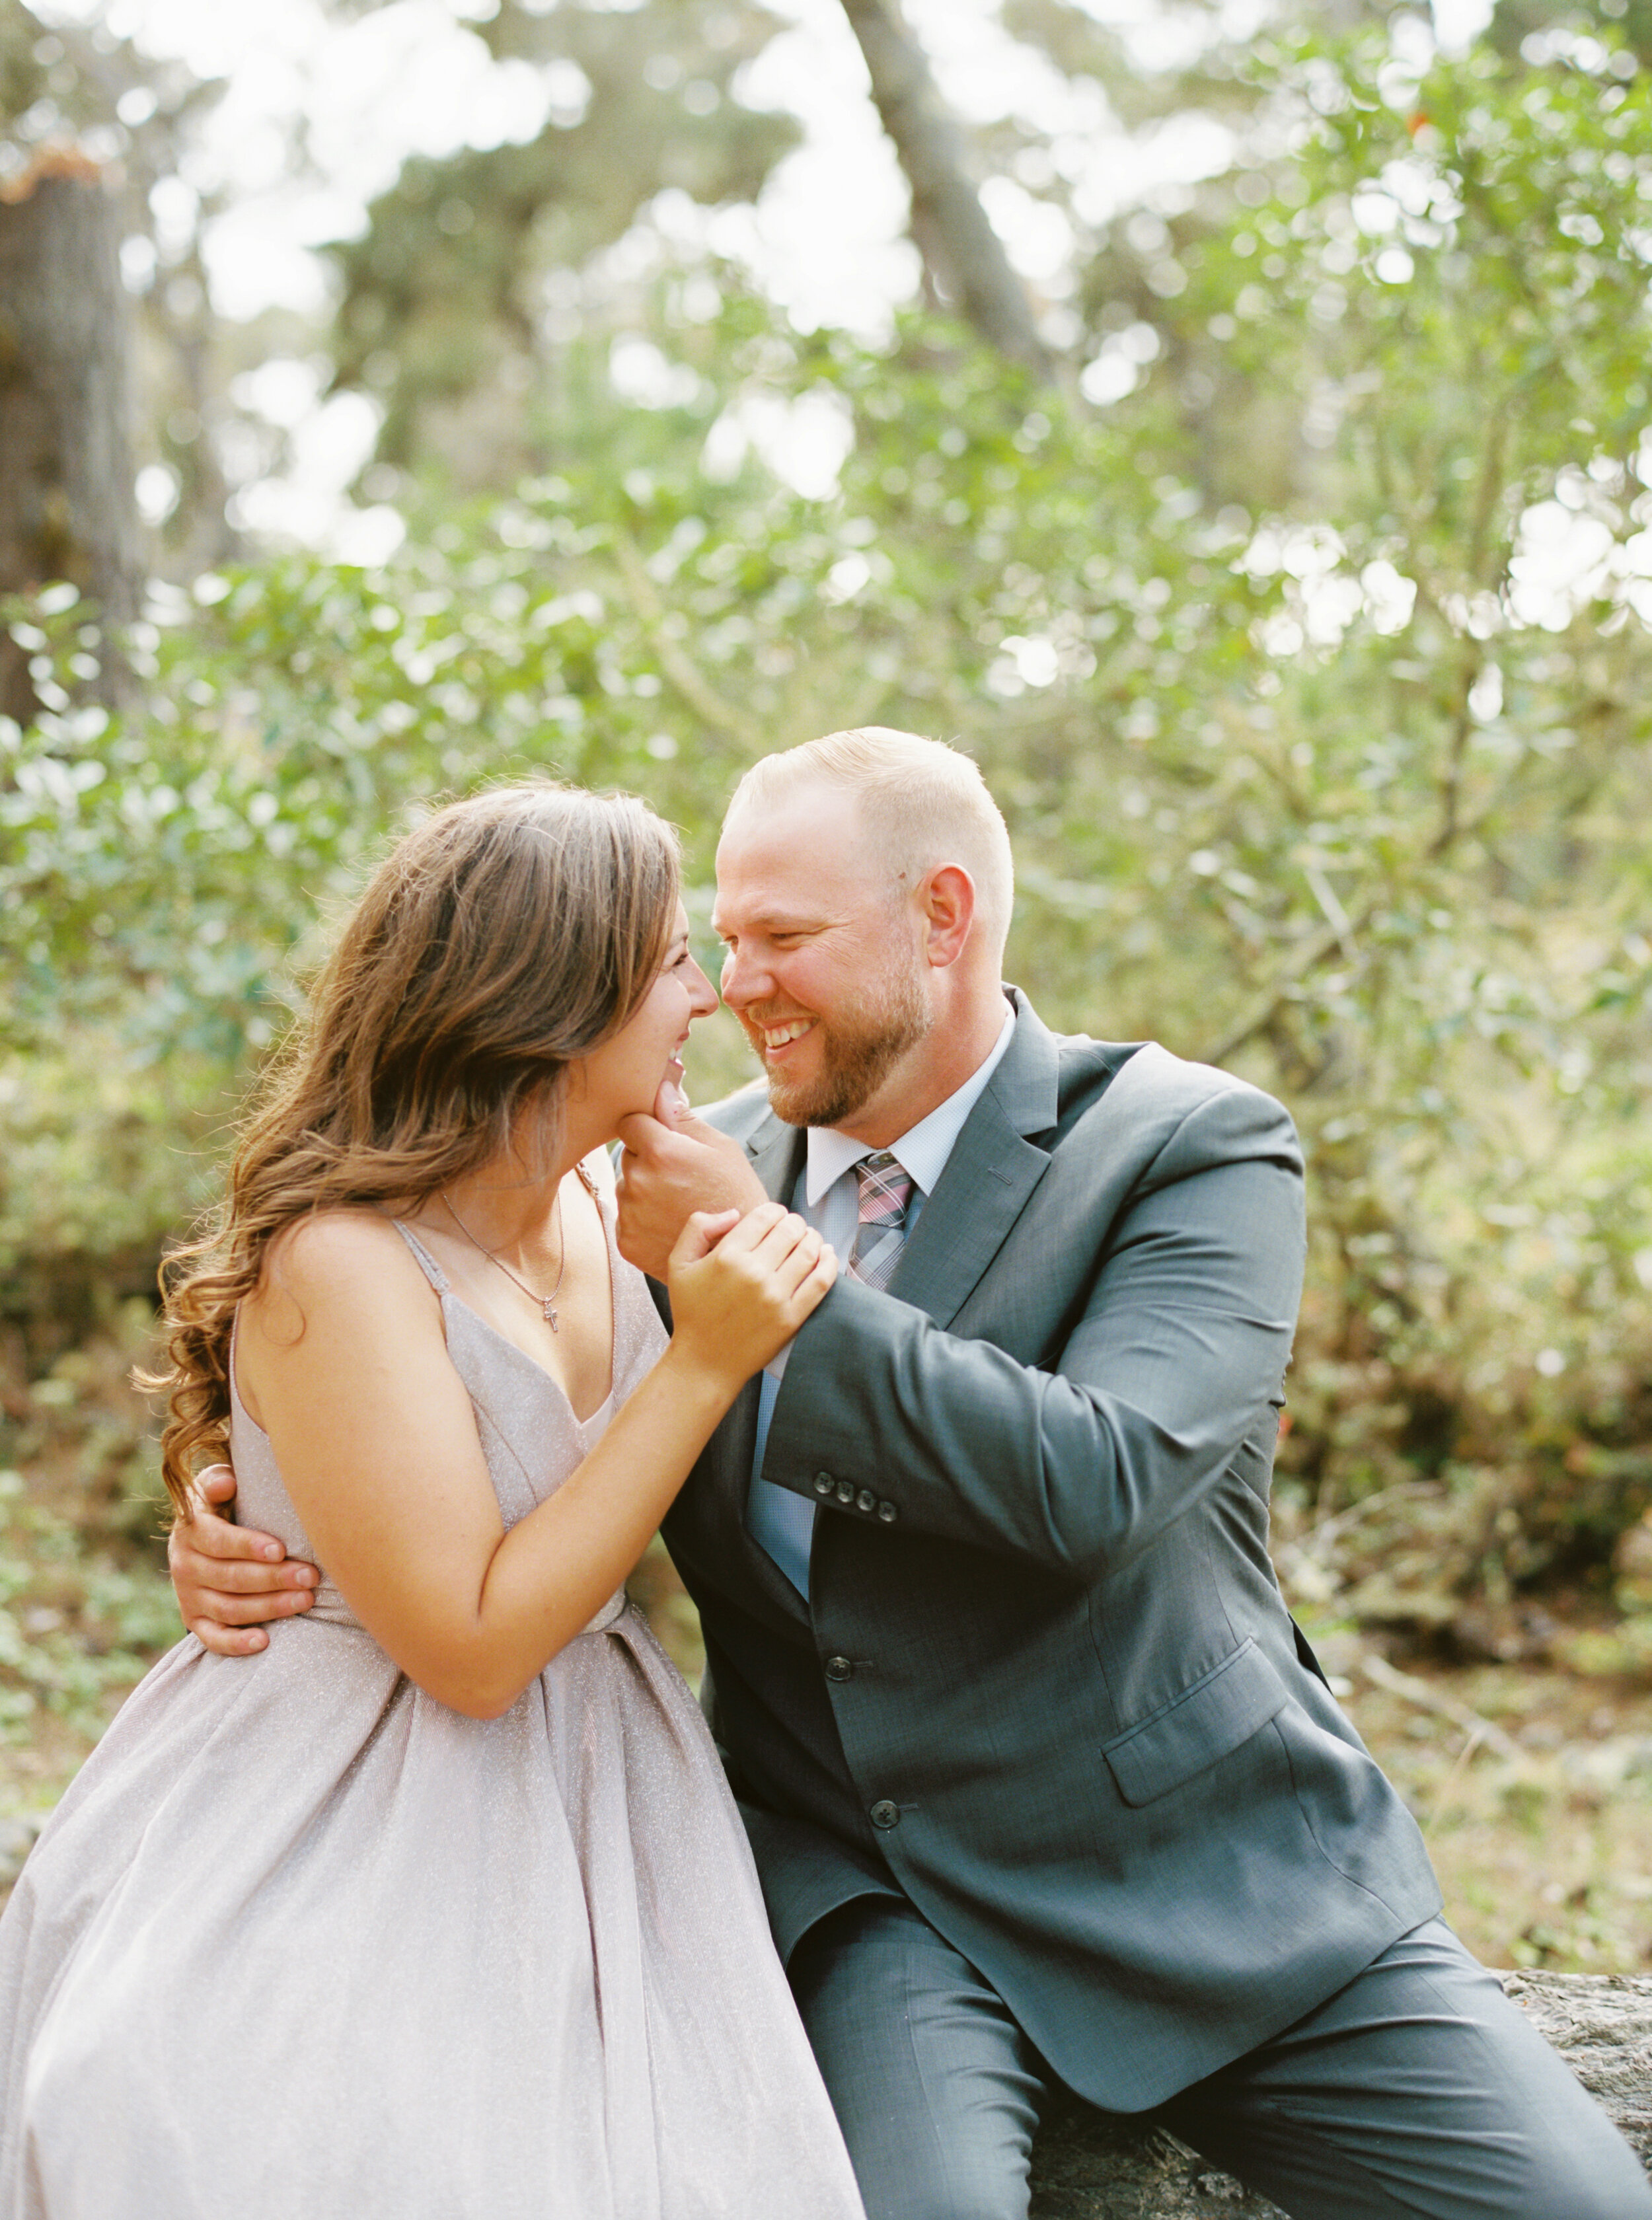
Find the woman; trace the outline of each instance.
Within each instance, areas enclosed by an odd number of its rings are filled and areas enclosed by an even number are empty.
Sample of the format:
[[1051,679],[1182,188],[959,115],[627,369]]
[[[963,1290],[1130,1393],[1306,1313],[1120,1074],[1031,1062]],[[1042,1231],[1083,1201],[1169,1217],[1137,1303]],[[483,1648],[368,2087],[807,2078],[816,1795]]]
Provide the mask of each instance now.
[[349,2215],[349,2220],[859,2219],[852,2176],[773,1951],[743,1833],[699,1713],[620,1586],[732,1397],[822,1299],[837,1266],[815,1234],[777,1206],[693,1221],[672,1256],[670,1345],[642,1280],[617,1257],[601,1146],[627,1112],[650,1108],[711,988],[689,956],[670,835],[639,802],[530,785],[445,808],[401,844],[371,882],[320,986],[310,1022],[246,1132],[218,1233],[172,1264],[165,1476],[180,1505],[200,1462],[229,1450],[244,1515],[325,1568],[313,1610],[272,1630],[268,1653],[249,1668],[183,1641],[137,1689],[41,1837],[0,1929],[0,2213],[43,2220]]

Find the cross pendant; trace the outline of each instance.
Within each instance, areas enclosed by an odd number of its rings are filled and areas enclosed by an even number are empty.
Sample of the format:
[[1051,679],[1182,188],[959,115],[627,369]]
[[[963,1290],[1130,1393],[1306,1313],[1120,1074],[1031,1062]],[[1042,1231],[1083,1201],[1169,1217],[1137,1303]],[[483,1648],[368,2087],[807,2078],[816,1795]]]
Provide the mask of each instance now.
[[557,1309],[551,1299],[542,1299],[542,1309],[545,1319],[553,1333],[559,1331]]

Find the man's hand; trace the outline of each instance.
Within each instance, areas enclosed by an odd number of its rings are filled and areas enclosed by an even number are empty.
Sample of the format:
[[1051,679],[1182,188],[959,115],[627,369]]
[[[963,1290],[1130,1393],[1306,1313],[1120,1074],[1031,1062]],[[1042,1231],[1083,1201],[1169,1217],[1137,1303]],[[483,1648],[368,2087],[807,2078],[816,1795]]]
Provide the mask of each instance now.
[[266,1648],[268,1637],[259,1623],[309,1610],[320,1577],[315,1567],[287,1556],[283,1544],[273,1537],[239,1527],[215,1514],[208,1506],[228,1503],[236,1492],[233,1469],[218,1464],[201,1473],[196,1485],[201,1506],[191,1520],[177,1523],[168,1541],[169,1566],[183,1621],[208,1649],[226,1656],[245,1656]]
[[623,1145],[618,1175],[618,1246],[627,1260],[664,1282],[673,1249],[692,1213],[734,1210],[742,1214],[769,1199],[740,1144],[694,1118],[677,1088],[669,1080],[663,1085],[652,1117],[636,1113],[620,1121],[618,1135]]

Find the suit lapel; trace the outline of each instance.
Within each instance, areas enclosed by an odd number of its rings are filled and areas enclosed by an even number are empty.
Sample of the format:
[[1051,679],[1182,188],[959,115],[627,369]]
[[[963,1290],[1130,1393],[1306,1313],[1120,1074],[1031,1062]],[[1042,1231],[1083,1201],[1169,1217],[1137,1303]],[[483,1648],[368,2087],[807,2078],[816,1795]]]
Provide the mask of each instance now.
[[[898,1263],[888,1292],[919,1308],[944,1329],[972,1294],[1047,1169],[1050,1152],[1026,1137],[1051,1132],[1057,1124],[1057,1045],[1017,989],[1010,991],[1019,1020],[1010,1046],[969,1117]],[[733,1527],[745,1569],[772,1606],[795,1621],[807,1609],[779,1568],[748,1534],[744,1523],[759,1406],[756,1381],[745,1388],[713,1441],[717,1522],[725,1532]],[[746,1152],[770,1198],[789,1204],[807,1154],[805,1134],[767,1113],[745,1140]]]
[[1052,1131],[1057,1121],[1057,1054],[1056,1043],[1019,992],[1013,992],[1018,1022],[1011,1045],[960,1132],[933,1194],[927,1199],[890,1281],[889,1293],[924,1311],[939,1328],[948,1326],[982,1278],[1043,1176],[1050,1161],[1049,1152],[1025,1137]]
[[770,1199],[789,1204],[806,1155],[807,1141],[803,1129],[789,1126],[770,1113],[745,1143],[746,1151]]
[[[732,1505],[744,1533],[744,1515],[754,1454],[759,1406],[759,1379],[745,1383],[714,1438],[717,1456],[717,1487],[720,1501]],[[802,1132],[769,1114],[745,1143],[746,1151],[771,1200],[789,1203],[807,1144]],[[753,1552],[769,1571],[776,1573],[787,1593],[794,1593],[765,1552],[752,1544]]]
[[[715,1491],[720,1506],[732,1506],[743,1532],[745,1505],[751,1476],[759,1407],[759,1381],[753,1378],[741,1390],[713,1439]],[[789,1203],[806,1145],[803,1134],[768,1113],[744,1145],[770,1199]],[[764,1551],[754,1551],[770,1572],[776,1569]]]
[[[732,1528],[740,1562],[747,1577],[781,1618],[795,1622],[807,1618],[807,1606],[769,1554],[754,1541],[745,1525],[745,1508],[751,1483],[759,1407],[760,1381],[748,1381],[713,1438],[714,1514],[725,1534]],[[745,1143],[746,1151],[770,1199],[789,1204],[807,1145],[802,1132],[786,1125],[770,1113]]]

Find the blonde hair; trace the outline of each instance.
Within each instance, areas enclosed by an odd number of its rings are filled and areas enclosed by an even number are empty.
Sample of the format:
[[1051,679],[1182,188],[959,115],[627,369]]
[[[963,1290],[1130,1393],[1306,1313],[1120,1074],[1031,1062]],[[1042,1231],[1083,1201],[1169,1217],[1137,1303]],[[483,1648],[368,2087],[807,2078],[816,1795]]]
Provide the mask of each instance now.
[[679,887],[676,837],[640,801],[533,782],[494,790],[437,811],[399,844],[374,874],[243,1128],[225,1200],[203,1236],[170,1255],[162,1268],[168,1365],[140,1384],[167,1391],[170,1413],[162,1435],[163,1478],[181,1514],[187,1516],[192,1471],[228,1449],[230,1338],[237,1305],[257,1287],[272,1240],[294,1221],[321,1209],[391,1203],[410,1207],[513,1148],[546,1157],[554,1141],[564,1070],[624,1026],[649,992],[668,945]]
[[740,779],[728,808],[731,818],[744,802],[772,803],[794,787],[814,779],[851,791],[858,798],[868,839],[893,885],[919,877],[944,864],[958,864],[969,872],[977,893],[976,930],[995,952],[1001,953],[1013,906],[1013,873],[1009,839],[1003,818],[973,758],[942,742],[889,727],[846,729],[760,759]]

